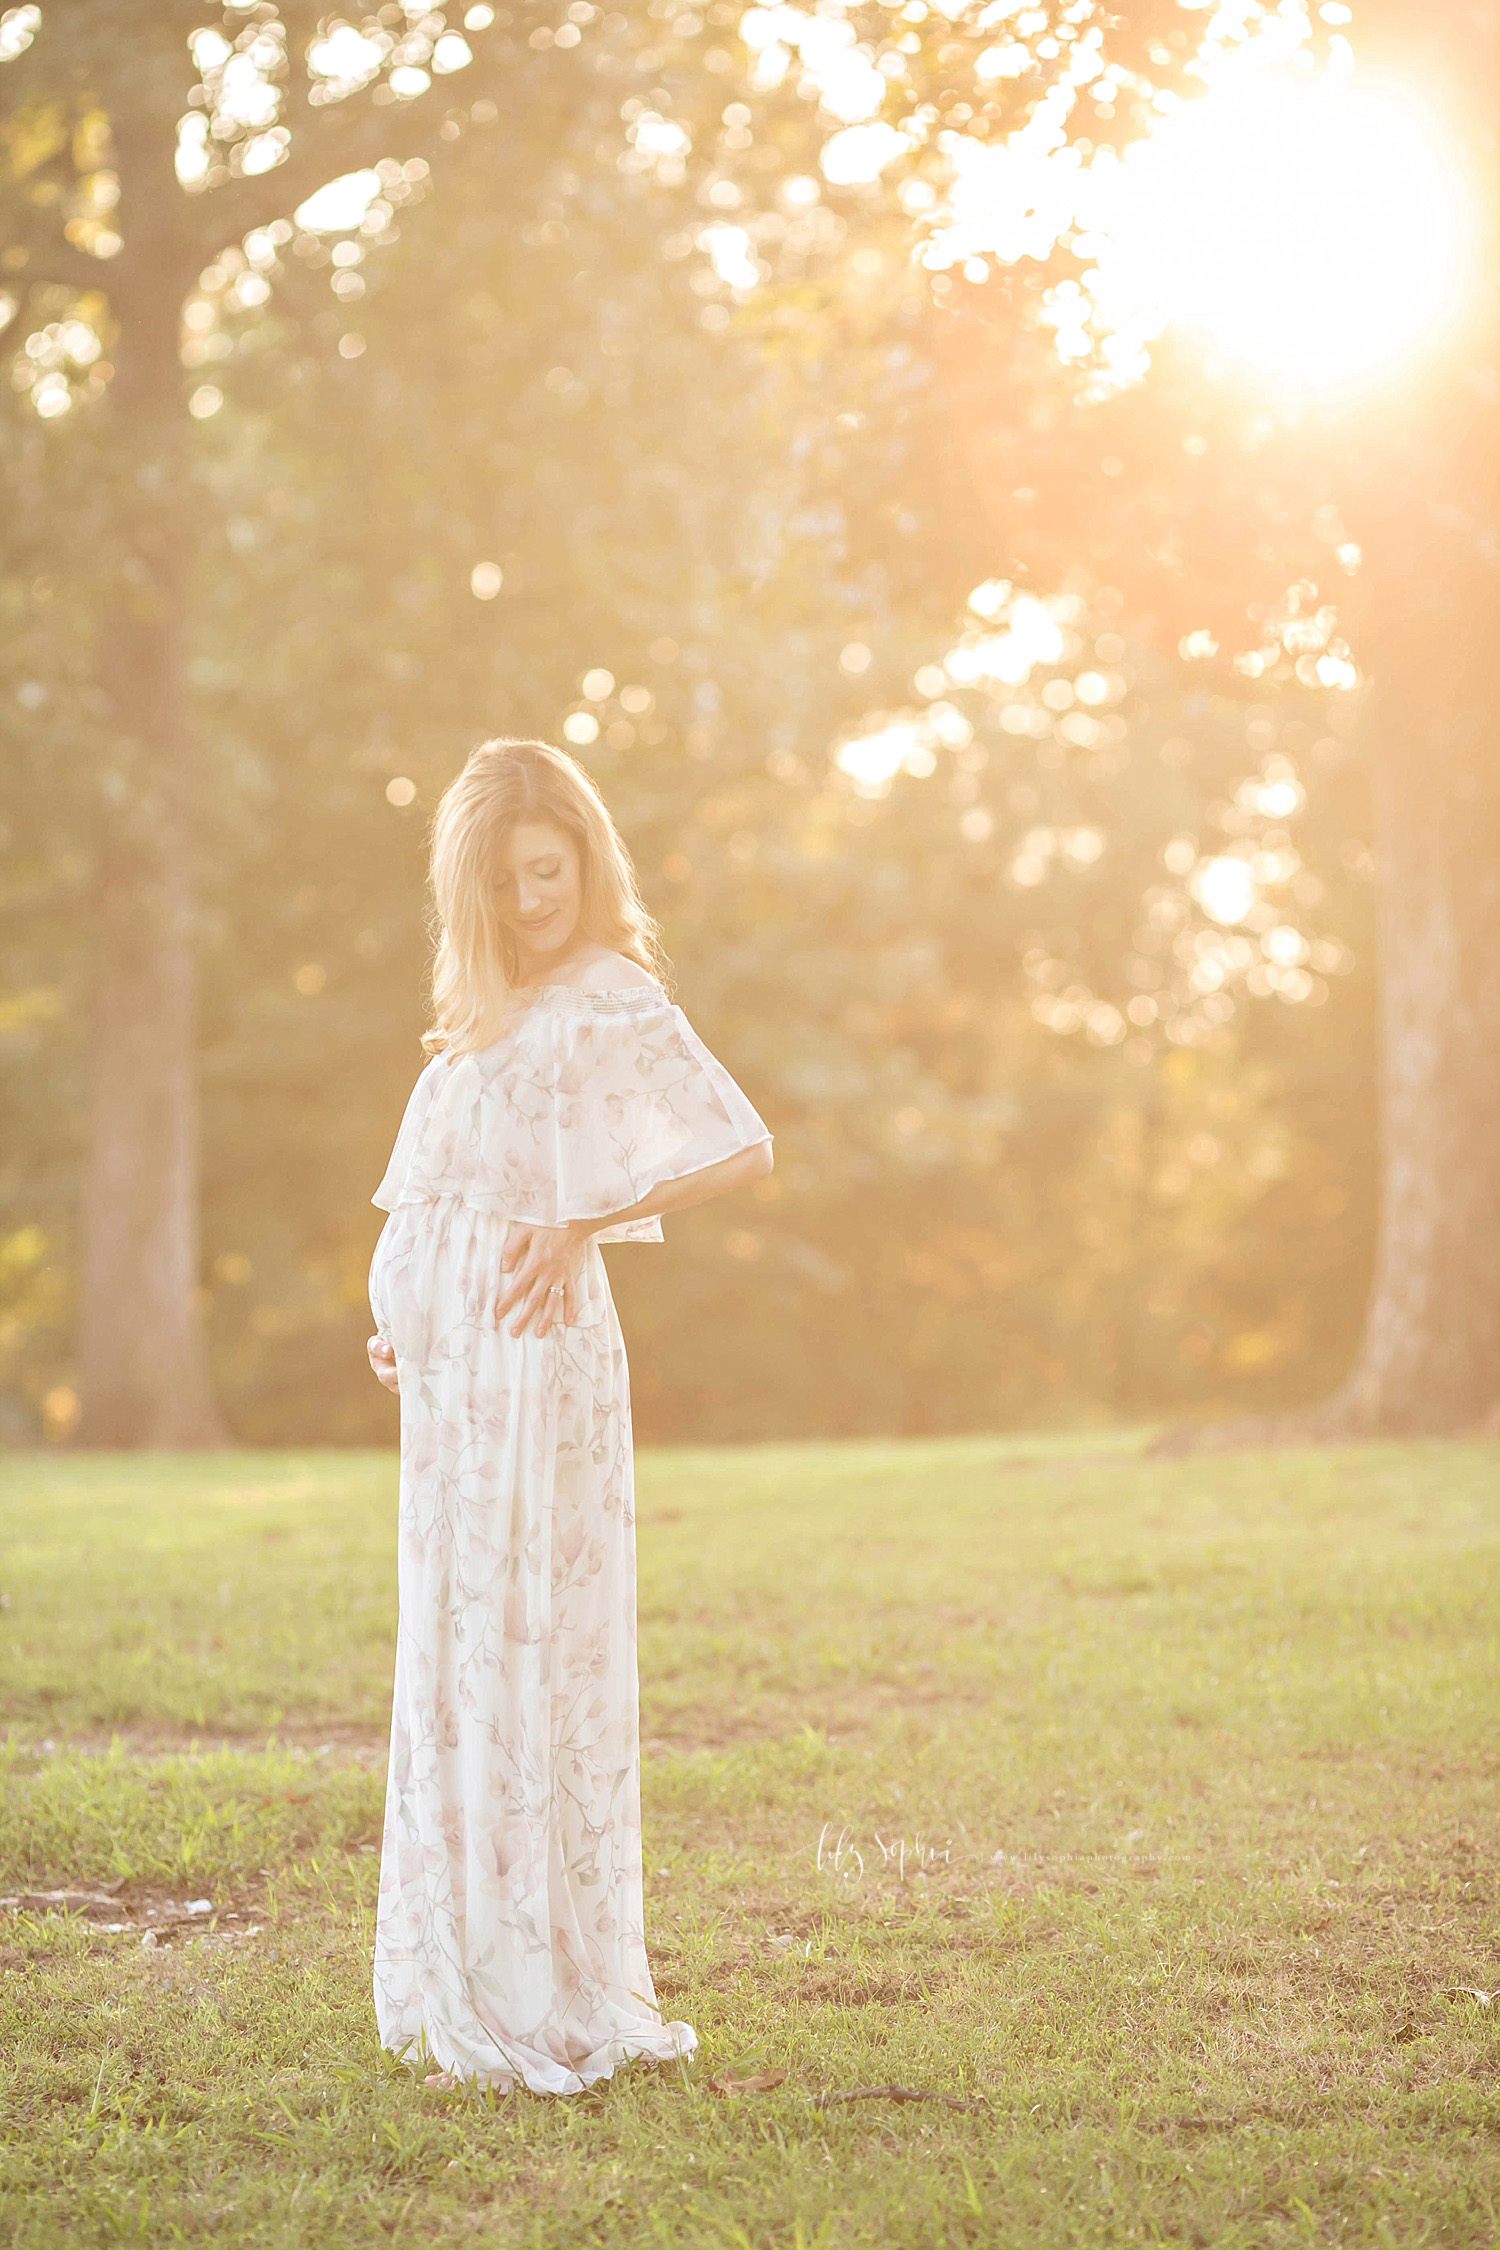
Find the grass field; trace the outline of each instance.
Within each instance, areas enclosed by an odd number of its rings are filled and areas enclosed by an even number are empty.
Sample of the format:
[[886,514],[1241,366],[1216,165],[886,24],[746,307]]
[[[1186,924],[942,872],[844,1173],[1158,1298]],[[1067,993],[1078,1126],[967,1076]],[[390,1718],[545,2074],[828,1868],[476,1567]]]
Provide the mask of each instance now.
[[[367,1981],[393,1620],[393,1461],[385,1455],[13,1458],[0,1465],[1,1892],[94,1894],[82,1910],[0,1912],[0,2238],[28,2250],[101,2244],[728,2245],[733,2250],[929,2250],[941,2246],[1500,2244],[1500,1445],[1398,1447],[1152,1463],[1119,1438],[664,1452],[641,1462],[640,1544],[649,1935],[664,2000],[699,2027],[700,2057],[565,2103],[428,2092],[376,2048]],[[932,2100],[839,2099],[897,2084]],[[713,2088],[783,2072],[765,2091]]]

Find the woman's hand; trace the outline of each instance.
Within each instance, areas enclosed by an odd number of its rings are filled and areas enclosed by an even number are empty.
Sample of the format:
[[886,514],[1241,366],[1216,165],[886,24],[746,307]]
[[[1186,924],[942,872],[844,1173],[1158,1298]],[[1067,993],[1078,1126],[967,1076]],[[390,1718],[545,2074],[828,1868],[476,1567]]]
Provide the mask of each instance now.
[[400,1391],[394,1348],[388,1339],[382,1335],[377,1334],[368,1338],[367,1347],[369,1363],[373,1372],[385,1388],[394,1393]]
[[516,1312],[510,1334],[518,1337],[531,1328],[538,1337],[545,1337],[555,1323],[568,1324],[576,1317],[579,1279],[588,1233],[583,1228],[539,1226],[524,1222],[512,1222],[500,1266],[512,1278],[496,1304],[496,1320],[502,1324],[509,1313]]

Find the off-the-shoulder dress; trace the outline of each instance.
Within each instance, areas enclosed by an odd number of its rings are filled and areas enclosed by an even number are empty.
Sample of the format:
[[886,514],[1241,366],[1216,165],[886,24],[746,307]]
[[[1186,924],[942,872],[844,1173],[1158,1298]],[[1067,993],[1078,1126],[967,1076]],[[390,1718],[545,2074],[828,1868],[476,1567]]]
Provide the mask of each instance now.
[[691,2051],[695,2034],[657,2010],[644,1941],[639,1798],[632,1453],[627,1365],[598,1239],[662,1239],[654,1218],[591,1238],[570,1322],[517,1337],[495,1317],[509,1222],[555,1225],[629,1210],[664,1182],[684,1178],[770,1138],[751,1104],[656,983],[613,988],[537,987],[493,1047],[429,1064],[415,1086],[376,1203],[388,1212],[369,1278],[375,1324],[395,1349],[401,1406],[397,1661],[375,1951],[376,2020],[384,2046],[483,2087],[576,2093],[634,2055],[664,2059]]

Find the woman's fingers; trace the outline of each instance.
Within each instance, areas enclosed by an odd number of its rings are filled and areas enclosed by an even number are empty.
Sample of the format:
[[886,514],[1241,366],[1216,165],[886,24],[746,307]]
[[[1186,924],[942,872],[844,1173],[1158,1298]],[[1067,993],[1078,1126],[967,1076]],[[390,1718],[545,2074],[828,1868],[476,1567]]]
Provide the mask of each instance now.
[[556,1324],[572,1321],[576,1305],[576,1257],[565,1229],[527,1227],[515,1229],[500,1262],[509,1279],[495,1301],[497,1326],[510,1321],[510,1333],[517,1337],[532,1329],[538,1336],[546,1336]]
[[518,1258],[514,1269],[505,1268],[511,1272],[510,1283],[497,1300],[496,1313],[497,1320],[502,1322],[509,1311],[524,1299],[534,1282],[537,1270],[534,1260],[534,1245],[528,1245],[525,1258]]
[[526,1295],[521,1317],[512,1327],[512,1334],[521,1335],[529,1325],[539,1337],[544,1337],[559,1323],[566,1325],[571,1317],[569,1286],[554,1279],[548,1269],[543,1269],[535,1275],[533,1286]]
[[497,1322],[503,1324],[506,1316],[518,1307],[525,1306],[534,1294],[538,1284],[539,1277],[536,1269],[528,1264],[516,1274],[497,1302],[496,1311]]
[[542,1333],[539,1323],[547,1303],[545,1285],[537,1279],[526,1293],[521,1302],[519,1318],[511,1325],[511,1334],[516,1337],[523,1335],[529,1326],[538,1325],[538,1333]]
[[513,1278],[510,1288],[503,1295],[497,1307],[497,1319],[503,1324],[507,1315],[514,1313],[510,1331],[513,1336],[523,1335],[534,1314],[534,1305],[538,1284],[538,1276],[534,1265],[529,1258]]

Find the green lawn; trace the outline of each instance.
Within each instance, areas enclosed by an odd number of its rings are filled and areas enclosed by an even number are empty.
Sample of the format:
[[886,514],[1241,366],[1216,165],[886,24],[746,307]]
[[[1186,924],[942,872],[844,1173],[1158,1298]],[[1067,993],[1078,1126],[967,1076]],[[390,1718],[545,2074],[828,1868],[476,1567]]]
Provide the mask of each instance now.
[[[393,1461],[385,1455],[242,1455],[206,1459],[11,1457],[0,1466],[0,1693],[11,1745],[0,1766],[0,1892],[74,1888],[113,1902],[70,1913],[0,1912],[0,2238],[20,2246],[201,2242],[287,2246],[375,2244],[849,2246],[1200,2244],[1204,2246],[1500,2244],[1500,1445],[1390,1447],[1158,1463],[1097,1437],[661,1453],[641,1462],[640,1546],[649,1928],[663,1997],[700,2029],[700,2058],[566,2103],[431,2093],[377,2051],[367,1990],[393,1608]],[[894,2083],[949,2100],[818,2100]],[[779,2072],[770,2089],[720,2095],[710,2080]]]

